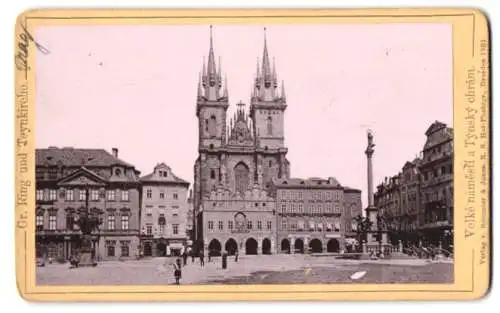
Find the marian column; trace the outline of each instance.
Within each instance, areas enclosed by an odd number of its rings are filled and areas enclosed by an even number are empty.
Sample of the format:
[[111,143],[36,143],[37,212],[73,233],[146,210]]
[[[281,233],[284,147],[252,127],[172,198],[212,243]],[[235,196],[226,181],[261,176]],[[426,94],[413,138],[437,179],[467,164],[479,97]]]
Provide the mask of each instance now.
[[[367,217],[371,219],[371,216],[368,214],[371,209],[375,209],[374,206],[373,183],[373,172],[372,157],[374,153],[374,149],[375,145],[373,142],[373,135],[371,131],[368,131],[367,137],[368,141],[367,147],[365,151],[365,153],[367,157],[367,169],[368,191],[368,206],[366,210],[367,212]],[[371,221],[376,223],[376,218],[375,221]]]
[[372,222],[371,232],[367,234],[367,245],[371,246],[375,243],[376,239],[372,232],[377,231],[377,209],[374,205],[373,184],[373,170],[372,157],[374,153],[374,149],[375,145],[373,142],[373,133],[369,130],[367,134],[367,141],[368,139],[367,147],[365,151],[367,158],[367,170],[368,192],[368,205],[366,209],[366,218]]
[[[373,169],[372,158],[374,153],[374,149],[375,145],[373,141],[373,135],[371,131],[368,131],[367,136],[368,141],[367,146],[365,153],[367,157],[367,170],[368,192],[368,205],[366,209],[366,217],[370,220],[372,224],[371,231],[367,235],[367,246],[368,250],[379,250],[383,249],[387,244],[387,234],[384,230],[379,227],[378,222],[378,208],[374,206],[373,183]],[[378,239],[377,238],[377,233],[379,234]]]

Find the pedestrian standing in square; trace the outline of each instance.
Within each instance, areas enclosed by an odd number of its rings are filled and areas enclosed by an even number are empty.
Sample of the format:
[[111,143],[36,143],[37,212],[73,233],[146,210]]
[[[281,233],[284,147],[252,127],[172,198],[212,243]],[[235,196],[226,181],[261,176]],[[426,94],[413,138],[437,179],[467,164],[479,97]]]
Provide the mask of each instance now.
[[203,267],[204,265],[204,256],[203,251],[200,251],[199,257],[200,259],[200,266]]
[[177,286],[178,285],[180,284],[180,280],[182,275],[181,272],[181,262],[180,258],[177,258],[176,262],[174,264],[174,275]]
[[186,266],[187,265],[187,261],[188,255],[186,251],[184,251],[182,255],[183,261],[183,266]]

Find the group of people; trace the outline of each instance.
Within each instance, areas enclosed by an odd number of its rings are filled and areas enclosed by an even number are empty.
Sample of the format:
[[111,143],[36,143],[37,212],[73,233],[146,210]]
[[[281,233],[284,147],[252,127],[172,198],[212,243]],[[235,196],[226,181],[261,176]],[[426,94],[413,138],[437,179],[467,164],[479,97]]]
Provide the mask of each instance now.
[[[195,263],[196,257],[198,257],[200,262],[200,266],[204,268],[205,262],[205,258],[204,253],[202,250],[196,253],[192,250],[188,251],[184,251],[181,256],[176,259],[173,265],[175,282],[178,286],[182,277],[182,267],[186,266],[189,256],[191,256],[192,263]],[[227,268],[227,260],[228,254],[224,251],[221,256],[222,256],[222,268],[225,269]],[[212,258],[214,254],[213,251],[209,251],[208,256],[208,262],[211,262]],[[235,251],[234,255],[235,257],[235,262],[238,262],[238,251]]]

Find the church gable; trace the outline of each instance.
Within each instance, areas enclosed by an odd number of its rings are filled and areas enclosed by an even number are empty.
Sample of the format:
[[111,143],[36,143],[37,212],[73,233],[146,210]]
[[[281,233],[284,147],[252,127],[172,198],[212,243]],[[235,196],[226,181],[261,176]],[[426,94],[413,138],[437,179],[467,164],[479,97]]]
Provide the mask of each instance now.
[[61,179],[58,184],[60,186],[103,186],[106,184],[106,180],[86,168],[83,167]]
[[230,130],[228,144],[234,146],[253,146],[254,142],[252,135],[252,131],[251,120],[245,112],[244,109],[244,105],[241,101],[237,104],[238,108],[233,119],[230,120]]

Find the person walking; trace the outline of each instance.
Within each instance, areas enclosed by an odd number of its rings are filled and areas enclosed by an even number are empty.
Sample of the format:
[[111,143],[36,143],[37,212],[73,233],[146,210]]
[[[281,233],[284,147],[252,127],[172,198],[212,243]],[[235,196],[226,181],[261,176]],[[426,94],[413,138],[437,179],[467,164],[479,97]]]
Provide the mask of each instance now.
[[208,253],[208,263],[212,262],[211,261],[212,254],[212,250],[209,250]]
[[238,261],[239,254],[237,249],[235,252],[235,262],[239,262]]
[[200,261],[200,266],[203,267],[204,265],[204,256],[203,251],[200,251],[199,255]]
[[221,257],[222,265],[222,269],[227,269],[227,259],[228,255],[226,251],[225,250],[222,254],[222,259]]
[[181,262],[180,258],[177,258],[176,262],[174,264],[174,275],[177,286],[178,285],[180,284],[180,280],[182,275],[181,268]]
[[183,266],[186,266],[187,265],[187,261],[188,255],[186,251],[184,251],[182,255],[183,261]]
[[195,249],[191,250],[191,253],[192,263],[195,263],[195,254],[194,250]]

